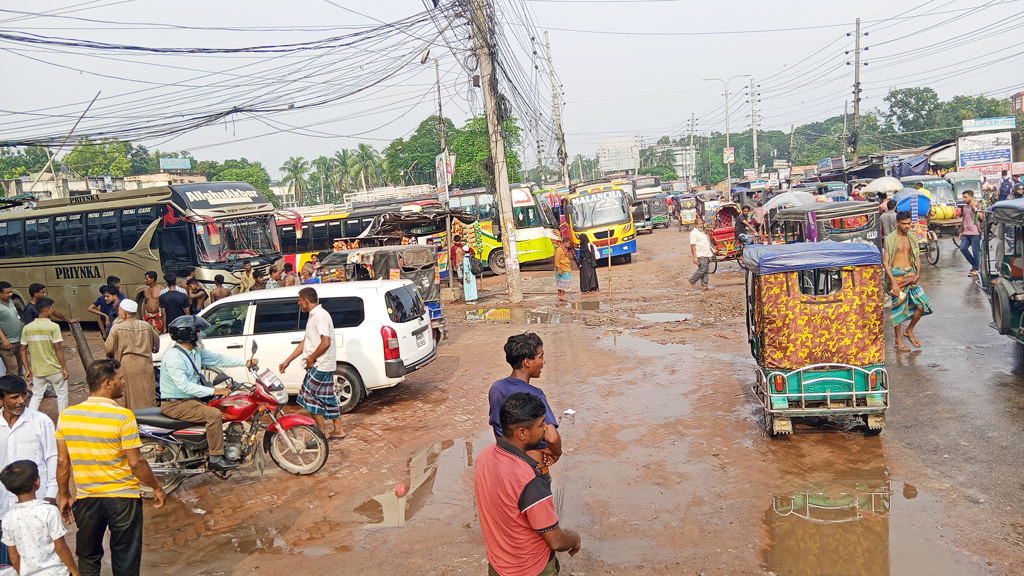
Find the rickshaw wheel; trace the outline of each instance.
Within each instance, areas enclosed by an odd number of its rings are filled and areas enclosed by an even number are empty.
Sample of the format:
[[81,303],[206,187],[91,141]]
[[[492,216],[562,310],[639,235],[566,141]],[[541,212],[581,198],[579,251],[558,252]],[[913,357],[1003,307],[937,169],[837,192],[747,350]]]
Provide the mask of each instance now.
[[956,234],[952,235],[952,240],[955,246],[958,248],[960,247],[960,236]]
[[1011,327],[1011,311],[1008,291],[1002,285],[997,285],[992,292],[992,313],[995,326],[999,334],[1006,335],[1010,333]]
[[711,261],[709,265],[709,273],[714,275],[717,271],[718,263],[717,255],[713,255]]
[[929,232],[928,237],[929,241],[927,249],[927,258],[929,263],[933,265],[937,265],[940,251],[938,240],[933,232]]

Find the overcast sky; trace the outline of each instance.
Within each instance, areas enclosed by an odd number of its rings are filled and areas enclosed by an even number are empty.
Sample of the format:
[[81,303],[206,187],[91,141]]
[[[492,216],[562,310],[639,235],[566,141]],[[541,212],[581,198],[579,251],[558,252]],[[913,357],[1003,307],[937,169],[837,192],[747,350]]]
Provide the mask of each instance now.
[[[711,2],[696,0],[497,0],[511,9],[524,4],[541,31],[550,30],[551,47],[564,98],[564,121],[569,154],[594,155],[599,138],[637,134],[647,139],[688,134],[691,113],[697,114],[696,134],[726,129],[721,82],[701,79],[750,74],[757,85],[760,128],[779,129],[837,115],[852,97],[854,20],[862,18],[864,110],[880,107],[888,89],[915,86],[933,86],[944,100],[961,93],[1004,97],[1024,89],[1024,44],[1018,32],[1024,22],[1024,0],[939,0],[832,2],[793,0]],[[397,20],[423,11],[421,0],[277,0],[158,2],[154,0],[36,0],[15,5],[7,2],[0,15],[0,31],[158,47],[232,47],[303,42],[351,32],[322,27],[370,25]],[[257,118],[233,118],[179,136],[143,141],[150,149],[189,150],[199,159],[245,158],[262,161],[275,178],[288,156],[314,157],[366,141],[379,148],[409,133],[436,108],[433,67],[415,61],[397,78],[357,97],[265,122]],[[68,130],[97,91],[103,91],[95,110],[134,98],[167,82],[201,86],[200,72],[217,73],[253,61],[241,57],[98,55],[73,48],[56,50],[0,41],[0,62],[6,82],[0,113],[0,141],[38,135],[40,126],[11,125],[11,112],[41,114],[52,134]],[[469,85],[469,75],[442,46],[431,51],[442,58],[445,113],[458,125],[481,106],[481,95]],[[750,77],[732,80],[731,129],[735,133],[751,127]],[[211,28],[262,28],[258,31],[156,29],[152,26],[118,26],[97,21],[167,24]],[[189,104],[242,104],[208,91],[197,101],[188,93]],[[539,93],[538,99],[550,103],[550,83],[524,86]],[[20,15],[9,10],[54,11],[65,18]],[[169,97],[158,110],[175,112],[186,103]],[[418,53],[423,40],[403,39],[408,54]],[[535,163],[535,144],[528,139],[527,164]]]

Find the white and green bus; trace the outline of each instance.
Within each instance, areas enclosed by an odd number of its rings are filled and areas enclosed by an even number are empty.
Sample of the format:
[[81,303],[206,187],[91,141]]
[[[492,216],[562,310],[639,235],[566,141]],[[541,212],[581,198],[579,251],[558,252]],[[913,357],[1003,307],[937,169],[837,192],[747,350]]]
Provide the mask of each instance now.
[[252,262],[254,269],[265,269],[282,256],[274,219],[274,207],[257,189],[244,182],[194,183],[116,192],[87,194],[38,202],[34,208],[0,212],[0,278],[12,283],[18,307],[29,301],[28,288],[31,283],[43,283],[58,309],[84,320],[92,318],[88,311],[109,275],[120,277],[122,292],[141,303],[145,272],[156,271],[162,286],[165,273],[180,274],[193,267],[197,278],[208,290],[213,288],[215,275],[224,275],[226,287],[232,288],[238,283],[244,262]]

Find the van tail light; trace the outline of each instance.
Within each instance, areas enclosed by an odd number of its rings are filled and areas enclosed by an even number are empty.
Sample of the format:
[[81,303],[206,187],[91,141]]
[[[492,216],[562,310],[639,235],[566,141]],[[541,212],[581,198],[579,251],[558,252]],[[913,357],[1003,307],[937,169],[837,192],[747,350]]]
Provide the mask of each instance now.
[[776,393],[781,393],[785,392],[786,379],[784,375],[779,374],[775,374],[772,378],[773,382],[773,386]]
[[879,377],[878,372],[871,372],[869,376],[869,380],[870,390],[874,391],[878,389],[878,383]]
[[383,326],[381,329],[381,333],[385,360],[394,360],[400,358],[399,343],[398,335],[394,328],[387,326]]

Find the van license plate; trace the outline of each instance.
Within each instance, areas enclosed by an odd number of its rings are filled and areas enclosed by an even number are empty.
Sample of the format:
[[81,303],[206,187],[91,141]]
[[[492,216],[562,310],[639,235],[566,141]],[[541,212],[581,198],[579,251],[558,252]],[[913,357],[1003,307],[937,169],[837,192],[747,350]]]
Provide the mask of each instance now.
[[426,332],[422,332],[422,333],[416,335],[416,343],[418,348],[423,347],[424,347],[426,343],[426,339],[425,336]]

